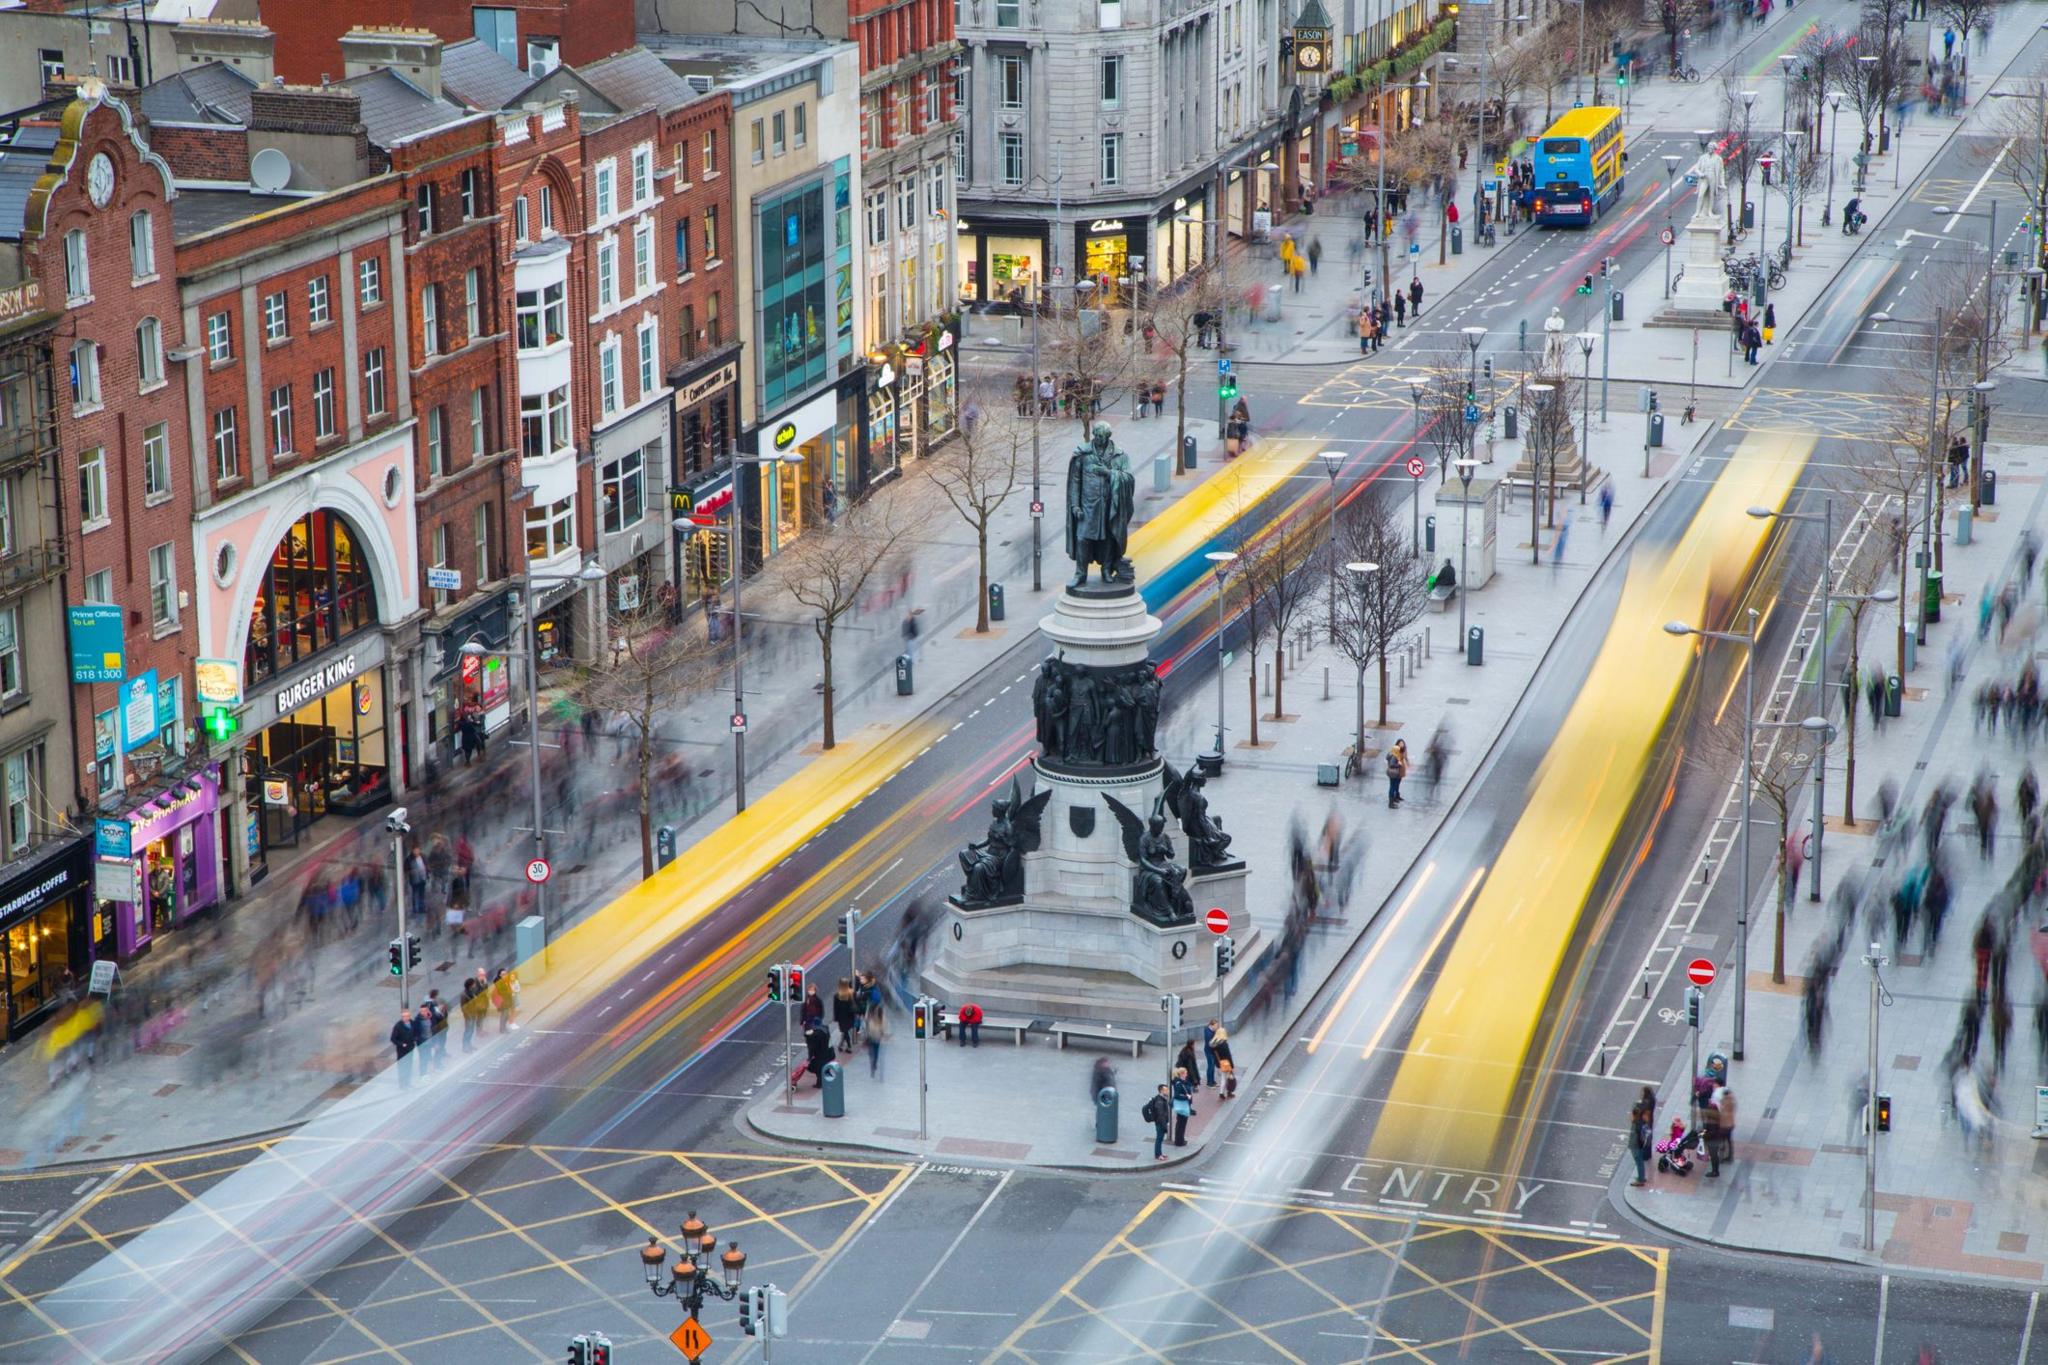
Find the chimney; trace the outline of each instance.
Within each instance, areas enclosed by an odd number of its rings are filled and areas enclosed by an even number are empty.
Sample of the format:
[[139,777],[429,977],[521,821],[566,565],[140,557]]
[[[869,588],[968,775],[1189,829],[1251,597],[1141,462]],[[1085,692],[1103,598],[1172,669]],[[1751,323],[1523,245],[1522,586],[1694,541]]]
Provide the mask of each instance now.
[[391,69],[428,94],[437,97],[441,94],[441,39],[429,30],[397,27],[357,27],[340,39],[346,79],[381,69]]
[[254,21],[219,19],[205,19],[182,22],[171,31],[177,68],[182,71],[216,62],[235,68],[258,85],[270,83],[274,76],[274,35],[270,29]]
[[361,179],[369,165],[368,133],[361,121],[361,98],[343,88],[265,85],[251,91],[247,141],[252,159],[261,149],[272,146],[286,153],[293,167],[292,189],[334,188]]

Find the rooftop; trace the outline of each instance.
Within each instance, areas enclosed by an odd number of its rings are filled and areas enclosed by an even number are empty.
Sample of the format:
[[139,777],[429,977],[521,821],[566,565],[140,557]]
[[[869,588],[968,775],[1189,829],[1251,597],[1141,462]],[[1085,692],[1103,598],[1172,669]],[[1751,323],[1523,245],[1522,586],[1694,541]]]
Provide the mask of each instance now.
[[514,107],[519,103],[519,98],[534,82],[533,78],[491,47],[475,39],[466,39],[443,48],[441,63],[441,80],[444,94],[473,109],[494,111]]
[[664,111],[677,108],[702,97],[702,93],[660,57],[644,47],[637,47],[576,68],[585,83],[622,112],[651,106]]
[[837,40],[776,38],[729,35],[674,34],[642,32],[637,35],[641,44],[681,77],[707,77],[712,86],[745,87],[780,74],[797,71],[844,45]]
[[302,202],[305,195],[261,193],[251,190],[203,190],[181,189],[172,206],[173,229],[179,238],[201,235],[243,220]]
[[458,121],[472,112],[455,103],[427,93],[389,68],[382,68],[335,83],[335,87],[349,91],[361,99],[361,117],[372,144],[387,149],[419,134]]
[[245,127],[249,117],[251,91],[257,87],[255,81],[237,69],[222,62],[212,62],[162,78],[143,89],[140,96],[142,111],[151,122]]
[[29,193],[46,168],[50,154],[57,142],[58,130],[55,124],[22,124],[11,144],[0,148],[0,239],[19,240],[22,236]]

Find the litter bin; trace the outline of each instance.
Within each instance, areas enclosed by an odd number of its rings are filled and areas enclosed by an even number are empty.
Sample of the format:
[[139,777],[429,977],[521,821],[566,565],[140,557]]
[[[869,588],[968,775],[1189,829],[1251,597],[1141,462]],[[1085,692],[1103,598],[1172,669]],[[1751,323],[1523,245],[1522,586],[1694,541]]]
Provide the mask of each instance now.
[[1513,405],[1506,405],[1504,409],[1504,438],[1510,440],[1518,439],[1518,409]]
[[1931,623],[1940,621],[1941,617],[1940,613],[1943,575],[1941,570],[1929,568],[1923,579],[1923,620]]
[[846,1112],[845,1105],[845,1090],[843,1070],[835,1060],[827,1063],[821,1074],[822,1113],[826,1117],[844,1117]]
[[1197,466],[1197,447],[1196,438],[1190,434],[1183,438],[1182,447],[1182,469],[1188,471],[1193,471]]
[[1117,1089],[1106,1085],[1096,1094],[1095,1118],[1096,1141],[1100,1144],[1114,1144],[1118,1137],[1119,1115],[1119,1101]]
[[663,825],[658,828],[656,835],[658,866],[665,867],[677,857],[676,830],[672,825]]
[[1886,677],[1884,704],[1885,714],[1889,717],[1899,717],[1902,712],[1903,684],[1898,674],[1891,674]]
[[1624,307],[1625,295],[1619,290],[1613,290],[1610,295],[1612,321],[1624,321]]
[[1755,227],[1755,207],[1754,202],[1745,200],[1742,207],[1741,222],[1742,228],[1746,230]]
[[1662,448],[1664,443],[1664,414],[1659,411],[1653,411],[1648,414],[1648,445],[1653,448]]
[[896,657],[895,671],[897,694],[901,696],[910,696],[913,692],[914,668],[910,655],[903,654]]
[[1468,666],[1478,666],[1483,664],[1483,645],[1484,633],[1481,627],[1473,626],[1468,628],[1466,638],[1466,652]]
[[1003,585],[999,582],[991,582],[988,588],[988,598],[989,616],[991,621],[1003,621],[1005,617],[1005,595]]
[[1436,551],[1436,519],[1433,514],[1424,518],[1424,546],[1425,552],[1432,554]]
[[1966,505],[1958,508],[1955,536],[1955,543],[1959,546],[1966,546],[1972,544],[1973,519],[1971,509]]
[[1450,255],[1463,255],[1463,234],[1461,225],[1452,225],[1449,230]]
[[1980,493],[1980,501],[1983,506],[1992,506],[1996,504],[1997,498],[1997,477],[1995,471],[1988,468],[1982,471]]

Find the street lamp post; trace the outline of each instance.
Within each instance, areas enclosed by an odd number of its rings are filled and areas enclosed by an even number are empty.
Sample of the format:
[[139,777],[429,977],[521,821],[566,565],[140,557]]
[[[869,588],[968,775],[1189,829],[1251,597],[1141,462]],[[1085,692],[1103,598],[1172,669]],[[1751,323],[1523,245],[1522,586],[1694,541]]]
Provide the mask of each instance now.
[[[1380,221],[1374,227],[1379,242],[1381,267],[1377,290],[1383,299],[1390,284],[1390,248],[1387,221],[1385,163],[1387,144],[1386,100],[1388,84],[1384,73],[1378,82],[1378,93],[1375,105],[1376,170],[1377,180],[1375,212]],[[1430,87],[1426,77],[1419,77],[1408,87],[1415,92],[1425,91]],[[1352,133],[1360,133],[1361,129],[1351,128]]]
[[[1354,760],[1362,770],[1364,752],[1363,733],[1365,725],[1365,707],[1364,698],[1366,649],[1365,644],[1366,612],[1361,609],[1356,616],[1357,644],[1354,654],[1356,670],[1356,734],[1354,750]],[[1355,561],[1343,566],[1346,572],[1355,576],[1358,591],[1362,594],[1369,590],[1369,575],[1378,571],[1380,566],[1373,562]]]
[[1759,613],[1753,608],[1747,609],[1749,629],[1742,633],[1705,630],[1674,620],[1663,627],[1669,634],[1740,643],[1745,645],[1743,725],[1744,800],[1740,814],[1739,846],[1740,882],[1736,944],[1736,978],[1732,1054],[1738,1062],[1744,1058],[1747,978],[1748,923],[1751,895],[1751,810],[1754,800],[1754,701],[1753,692],[1756,644]]
[[1875,1202],[1877,1173],[1877,1120],[1879,1069],[1879,1012],[1883,996],[1881,969],[1889,960],[1880,942],[1873,940],[1863,960],[1870,970],[1869,1012],[1867,1030],[1867,1087],[1864,1119],[1865,1133],[1865,1185],[1863,1246],[1866,1253],[1874,1251]]
[[1785,256],[1789,267],[1794,241],[1794,230],[1796,225],[1795,198],[1798,177],[1797,168],[1800,158],[1799,147],[1805,137],[1805,131],[1794,129],[1784,134],[1785,141],[1782,153],[1785,172],[1783,178],[1786,197]]
[[[1476,409],[1478,401],[1477,388],[1477,361],[1479,351],[1487,334],[1487,329],[1480,326],[1468,326],[1462,329],[1462,334],[1469,357],[1466,408]],[[1475,421],[1465,419],[1461,412],[1461,424],[1464,429],[1463,447],[1468,458],[1474,454],[1477,426]]]
[[1582,415],[1581,430],[1582,468],[1580,476],[1580,489],[1582,506],[1586,501],[1586,486],[1590,469],[1589,439],[1590,434],[1590,356],[1599,338],[1589,332],[1581,332],[1576,337],[1582,353],[1584,370],[1582,380]]
[[1337,624],[1337,572],[1336,549],[1337,521],[1339,509],[1337,479],[1346,456],[1344,452],[1336,450],[1324,450],[1317,456],[1323,464],[1328,476],[1331,501],[1328,545],[1330,566],[1329,639],[1335,643]]
[[1673,178],[1681,158],[1675,154],[1667,154],[1662,157],[1665,166],[1667,187],[1665,196],[1664,261],[1663,297],[1667,299],[1671,296],[1671,257],[1672,245],[1675,238],[1671,218]]
[[[1754,104],[1758,97],[1758,91],[1741,91],[1740,96],[1743,106],[1742,145],[1746,151],[1751,145],[1751,118]],[[1737,223],[1746,230],[1748,224],[1742,221],[1749,207],[1747,200],[1747,184],[1746,174],[1741,185],[1739,198],[1743,201],[1737,207]]]
[[[1539,485],[1545,483],[1544,462],[1548,457],[1550,479],[1555,480],[1555,452],[1548,449],[1555,433],[1550,430],[1550,416],[1544,415],[1549,396],[1557,390],[1552,384],[1530,383],[1525,386],[1525,391],[1530,397],[1529,441],[1537,447],[1531,460],[1531,485],[1532,565],[1541,565],[1538,507],[1546,500],[1538,496]],[[1554,486],[1550,491],[1549,503],[1554,514]],[[1563,404],[1565,397],[1560,393],[1558,401]]]
[[1205,553],[1204,558],[1214,566],[1217,602],[1217,699],[1218,705],[1216,723],[1215,764],[1220,770],[1225,754],[1225,671],[1226,653],[1224,647],[1226,619],[1226,589],[1229,566],[1238,557],[1234,551],[1216,550]]
[[[729,1302],[740,1295],[747,1257],[736,1240],[728,1243],[728,1248],[722,1255],[717,1253],[717,1238],[692,1210],[680,1228],[683,1244],[665,1284],[661,1273],[667,1253],[656,1236],[650,1233],[647,1246],[638,1252],[649,1289],[656,1297],[676,1298],[690,1320],[700,1317],[706,1297]],[[720,1273],[718,1282],[710,1278],[715,1255]]]
[[[1466,648],[1466,601],[1469,590],[1469,522],[1470,508],[1469,489],[1479,462],[1468,456],[1457,461],[1456,466],[1462,488],[1460,565],[1457,592],[1459,607],[1459,648]],[[1468,663],[1471,654],[1467,648]]]
[[[2041,248],[2037,243],[2033,248],[2035,267],[2030,273],[2030,286],[2033,296],[2028,302],[2028,337],[2033,335],[2040,309],[2040,299],[2044,282],[2038,270],[2041,260]],[[2048,146],[2048,91],[1994,91],[1989,92],[1992,98],[2032,100],[2041,104],[2043,123],[2041,134],[2042,145]],[[2041,182],[2034,208],[2036,231],[2044,231],[2043,225],[2048,223],[2048,165],[2041,168]]]
[[[1930,333],[1930,383],[1927,434],[1927,475],[1920,569],[1919,607],[1916,613],[1916,643],[1923,646],[1926,642],[1927,611],[1926,607],[1927,577],[1932,568],[1932,542],[1934,510],[1936,504],[1935,469],[1940,456],[1937,450],[1937,413],[1942,389],[1940,383],[1942,344],[1947,327],[1941,311],[1937,307]],[[1873,324],[1888,324],[1895,320],[1887,311],[1880,311],[1870,315]]]
[[[593,559],[571,575],[534,576],[528,568],[520,570],[526,637],[523,649],[517,651],[523,658],[525,679],[533,849],[533,858],[545,861],[547,853],[541,777],[537,666],[537,638],[533,590],[537,584],[550,585],[572,582],[588,584],[601,583],[607,577],[602,567]],[[537,908],[545,928],[548,923],[547,879],[534,884]],[[462,647],[462,652],[476,658],[487,652],[481,644],[472,641]]]
[[1837,133],[1839,125],[1842,91],[1830,91],[1827,97],[1830,111],[1829,128],[1829,153],[1828,182],[1823,214],[1821,222],[1824,228],[1830,225],[1832,213],[1832,198],[1835,186]]

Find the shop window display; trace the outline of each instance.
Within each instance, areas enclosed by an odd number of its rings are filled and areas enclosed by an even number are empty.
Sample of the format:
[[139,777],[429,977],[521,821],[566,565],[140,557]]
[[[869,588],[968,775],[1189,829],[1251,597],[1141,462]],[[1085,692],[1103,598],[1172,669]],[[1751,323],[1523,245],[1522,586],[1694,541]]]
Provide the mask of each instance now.
[[372,581],[365,558],[346,522],[329,512],[314,512],[293,525],[274,551],[253,607],[245,656],[245,676],[252,684],[269,678],[376,624],[377,612]]

